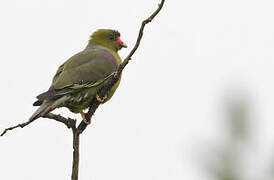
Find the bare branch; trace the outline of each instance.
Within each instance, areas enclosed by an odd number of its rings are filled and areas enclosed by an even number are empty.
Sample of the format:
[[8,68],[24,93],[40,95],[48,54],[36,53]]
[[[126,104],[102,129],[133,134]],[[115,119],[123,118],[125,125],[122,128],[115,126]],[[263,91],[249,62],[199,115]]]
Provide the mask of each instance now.
[[24,127],[33,122],[31,121],[27,121],[29,122],[22,123],[12,127],[6,128],[1,135],[1,136],[5,135],[8,131],[15,129],[19,127],[23,128]]
[[[161,2],[156,10],[147,19],[143,20],[141,26],[139,30],[139,34],[135,44],[133,48],[129,54],[124,60],[118,67],[117,69],[104,84],[102,88],[100,89],[98,93],[99,97],[104,97],[115,84],[119,79],[123,70],[138,48],[142,39],[145,26],[153,20],[163,7],[165,0],[161,0]],[[80,134],[85,130],[88,125],[87,123],[83,121],[76,127],[76,120],[70,118],[66,118],[60,115],[56,115],[52,113],[49,113],[46,115],[42,117],[55,120],[64,124],[69,128],[71,128],[73,133],[73,161],[72,174],[71,179],[74,180],[78,180],[79,162],[79,148]],[[88,111],[85,115],[87,120],[90,120],[100,104],[96,99],[95,97],[92,101]],[[1,136],[5,134],[9,131],[19,127],[23,128],[33,122],[34,120],[32,121],[28,121],[24,123],[5,129]]]
[[50,119],[55,120],[64,124],[69,128],[75,128],[76,126],[76,120],[74,119],[68,118],[62,117],[64,116],[54,114],[52,113],[48,113],[47,115],[43,116],[43,118],[47,118]]
[[73,133],[73,154],[72,171],[71,180],[78,180],[79,164],[79,150],[80,138],[80,134],[76,128],[74,128],[72,129]]
[[121,72],[128,63],[131,58],[135,52],[138,48],[140,44],[141,40],[143,36],[143,32],[146,25],[147,24],[151,22],[161,10],[164,4],[165,0],[162,0],[160,4],[159,4],[157,9],[156,10],[151,16],[144,20],[143,21],[139,30],[139,34],[136,42],[135,45],[129,54],[125,59],[122,64],[121,63],[119,67],[118,68],[117,73],[121,74]]
[[[47,115],[43,116],[43,118],[47,118],[50,119],[55,120],[64,124],[69,128],[73,128],[77,125],[74,124],[76,124],[76,120],[70,118],[66,118],[60,115],[56,115],[52,113],[48,113]],[[35,121],[36,120],[31,120],[33,121],[28,121],[17,125],[12,127],[6,128],[0,136],[3,136],[4,135],[9,131],[20,127],[23,128],[28,125]]]

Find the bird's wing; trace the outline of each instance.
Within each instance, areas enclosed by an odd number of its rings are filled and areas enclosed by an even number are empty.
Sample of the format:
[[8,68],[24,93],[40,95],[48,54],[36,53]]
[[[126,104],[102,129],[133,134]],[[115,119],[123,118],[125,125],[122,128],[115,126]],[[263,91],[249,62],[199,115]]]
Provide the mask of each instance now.
[[108,50],[104,49],[93,49],[91,50],[85,50],[77,54],[72,57],[59,67],[53,79],[51,87],[48,91],[37,96],[38,101],[42,101],[46,99],[54,97],[63,95],[69,93],[75,92],[83,88],[96,86],[102,83],[106,79],[117,69],[118,65],[116,59]]

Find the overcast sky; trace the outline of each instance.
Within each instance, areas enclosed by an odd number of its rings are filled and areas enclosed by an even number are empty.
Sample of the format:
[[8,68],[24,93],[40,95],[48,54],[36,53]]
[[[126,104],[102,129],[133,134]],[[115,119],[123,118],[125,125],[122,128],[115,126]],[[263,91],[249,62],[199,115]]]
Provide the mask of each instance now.
[[[109,179],[130,180],[182,180],[202,180],[213,179],[210,175],[203,173],[201,151],[223,142],[224,137],[223,104],[225,97],[247,98],[250,104],[254,141],[251,157],[248,168],[255,178],[265,173],[261,165],[271,162],[274,137],[273,124],[274,118],[274,45],[273,0],[193,0],[189,1],[177,0],[167,0],[164,8],[151,24],[147,25],[140,47],[125,70],[121,84],[111,101],[99,107],[93,118],[93,122],[81,136],[80,153],[80,180],[104,180]],[[57,69],[63,62],[86,46],[90,34],[99,28],[112,28],[120,31],[122,40],[128,44],[128,48],[121,50],[120,55],[124,59],[134,45],[141,21],[153,12],[161,0],[112,1],[102,0],[98,1],[86,0],[1,0],[0,5],[0,46],[1,114],[0,129],[26,121],[36,109],[32,104],[38,94],[47,90]],[[10,132],[0,139],[0,179],[11,180],[28,180],[69,179],[71,173],[72,151],[72,132],[63,125],[48,119],[39,119],[28,127]],[[80,119],[80,114],[73,114],[64,108],[54,112],[67,116]]]

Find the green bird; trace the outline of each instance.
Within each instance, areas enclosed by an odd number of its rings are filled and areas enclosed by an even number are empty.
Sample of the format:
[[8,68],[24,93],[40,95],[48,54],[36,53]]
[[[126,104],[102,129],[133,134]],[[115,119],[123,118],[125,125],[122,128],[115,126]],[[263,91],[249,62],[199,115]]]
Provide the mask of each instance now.
[[31,121],[43,116],[57,108],[66,107],[73,113],[80,113],[84,121],[87,121],[83,112],[90,104],[94,98],[103,103],[107,101],[112,97],[120,82],[120,80],[115,84],[109,92],[104,100],[100,99],[97,93],[102,86],[104,82],[117,68],[121,61],[118,51],[123,47],[128,47],[120,39],[120,34],[118,31],[107,29],[100,29],[93,33],[90,37],[89,43],[85,49],[70,58],[59,67],[53,79],[49,90],[37,96],[37,101],[32,105],[36,106],[40,106],[29,119]]

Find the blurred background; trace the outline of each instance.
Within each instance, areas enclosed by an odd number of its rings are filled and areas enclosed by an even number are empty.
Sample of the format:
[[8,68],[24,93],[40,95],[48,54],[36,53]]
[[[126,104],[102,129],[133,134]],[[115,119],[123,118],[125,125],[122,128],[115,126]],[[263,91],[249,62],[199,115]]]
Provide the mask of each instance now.
[[[151,24],[147,25],[141,45],[124,71],[121,84],[111,101],[103,105],[96,111],[92,125],[87,128],[81,138],[80,151],[80,180],[102,180],[106,179],[135,180],[143,179],[154,180],[178,179],[197,180],[273,180],[274,104],[274,45],[273,2],[269,0],[232,0],[228,1],[212,0],[202,0],[184,1],[167,0],[164,8]],[[35,110],[32,104],[39,93],[47,90],[58,67],[67,59],[85,47],[92,32],[99,28],[110,28],[119,30],[122,34],[121,39],[130,47],[120,52],[121,57],[125,58],[135,43],[141,21],[153,12],[160,0],[117,1],[63,0],[5,0],[0,2],[0,54],[1,110],[0,130],[26,121]],[[35,180],[58,179],[68,179],[71,173],[72,151],[72,132],[62,124],[46,119],[40,119],[23,129],[17,129],[0,138],[0,179],[10,180],[21,179]],[[80,115],[74,114],[65,109],[59,109],[54,112],[65,116],[80,119]]]

